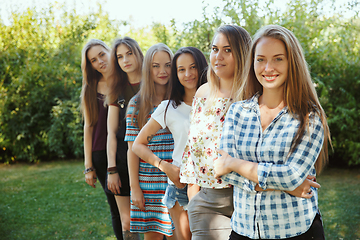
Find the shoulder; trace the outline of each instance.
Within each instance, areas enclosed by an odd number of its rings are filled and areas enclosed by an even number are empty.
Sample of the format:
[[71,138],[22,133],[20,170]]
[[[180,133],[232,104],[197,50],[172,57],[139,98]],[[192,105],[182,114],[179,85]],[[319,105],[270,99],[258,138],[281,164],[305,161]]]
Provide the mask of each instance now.
[[248,99],[246,100],[238,101],[231,104],[228,111],[227,115],[229,116],[234,115],[238,117],[240,117],[241,114],[244,118],[244,116],[248,116],[256,107],[257,102],[256,102],[252,99]]
[[204,83],[206,84],[201,85],[196,92],[195,97],[202,98],[206,98],[208,96],[210,89],[209,83]]
[[[165,100],[163,101],[157,106],[152,114],[152,116],[156,116],[160,115],[164,113],[167,105],[168,105],[169,101],[170,100]],[[171,107],[171,104],[168,106]]]
[[131,98],[129,102],[129,106],[132,105],[130,106],[134,107],[134,105],[136,105],[138,101],[139,97],[137,93],[136,95],[135,95]]
[[230,108],[233,109],[237,109],[241,108],[239,109],[246,108],[250,108],[253,106],[254,102],[251,101],[251,99],[247,99],[249,100],[244,100],[235,102],[231,104]]
[[138,99],[138,96],[136,95],[132,97],[129,102],[127,108],[127,114],[131,114],[135,111],[134,110],[136,107]]
[[165,100],[163,101],[158,105],[157,109],[165,109],[169,102],[169,100]]

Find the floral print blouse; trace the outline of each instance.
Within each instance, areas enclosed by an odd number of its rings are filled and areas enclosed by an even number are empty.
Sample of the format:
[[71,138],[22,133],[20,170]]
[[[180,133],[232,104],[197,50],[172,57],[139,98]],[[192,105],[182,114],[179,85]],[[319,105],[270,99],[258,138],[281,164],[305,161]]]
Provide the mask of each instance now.
[[217,159],[218,155],[216,149],[220,147],[220,141],[226,112],[231,104],[230,98],[216,98],[210,106],[205,106],[206,98],[194,98],[192,109],[190,115],[190,128],[187,143],[184,151],[180,173],[180,181],[184,183],[195,184],[207,188],[227,188],[232,186],[214,177],[213,162]]

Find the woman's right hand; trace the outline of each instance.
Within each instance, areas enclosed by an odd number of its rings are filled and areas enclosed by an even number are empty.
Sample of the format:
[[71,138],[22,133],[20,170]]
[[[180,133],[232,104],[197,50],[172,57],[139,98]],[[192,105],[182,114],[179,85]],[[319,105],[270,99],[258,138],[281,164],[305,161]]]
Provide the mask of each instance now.
[[181,189],[185,187],[186,185],[185,183],[181,183],[180,180],[180,168],[168,162],[164,161],[162,161],[159,167],[161,171],[163,171],[167,176],[174,184],[177,188]]
[[95,184],[97,180],[96,172],[94,171],[92,171],[85,174],[85,180],[87,184],[94,188],[96,187]]
[[134,206],[135,206],[141,210],[145,210],[145,199],[142,191],[140,187],[133,187],[131,190],[131,199]]
[[109,190],[115,194],[120,194],[121,181],[118,173],[113,173],[115,174],[108,174],[107,179],[107,186]]

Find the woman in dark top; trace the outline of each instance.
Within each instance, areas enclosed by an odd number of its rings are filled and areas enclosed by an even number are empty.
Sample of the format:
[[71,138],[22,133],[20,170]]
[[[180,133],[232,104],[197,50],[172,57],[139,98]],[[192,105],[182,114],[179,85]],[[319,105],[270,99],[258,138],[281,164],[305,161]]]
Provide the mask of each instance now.
[[[91,186],[95,188],[96,181],[98,178],[102,186],[105,190],[105,185],[107,170],[106,139],[107,141],[107,120],[108,108],[104,106],[104,98],[108,91],[108,85],[110,77],[110,49],[102,40],[91,39],[84,47],[82,51],[82,61],[81,65],[83,77],[83,83],[81,95],[81,106],[84,119],[84,149],[85,181]],[[107,197],[111,212],[113,229],[117,239],[122,239],[122,231],[119,212],[115,199],[113,195],[105,192]]]
[[130,99],[138,92],[140,84],[143,55],[137,42],[133,39],[129,37],[125,37],[115,41],[111,54],[111,60],[113,67],[111,90],[107,96],[106,102],[109,106],[108,121],[108,138],[107,145],[108,167],[108,173],[107,184],[108,190],[115,194],[115,198],[120,212],[124,239],[139,239],[139,233],[130,233],[130,193],[129,178],[127,160],[127,152],[128,148],[127,144],[124,140],[126,125],[125,117],[126,113],[126,107]]

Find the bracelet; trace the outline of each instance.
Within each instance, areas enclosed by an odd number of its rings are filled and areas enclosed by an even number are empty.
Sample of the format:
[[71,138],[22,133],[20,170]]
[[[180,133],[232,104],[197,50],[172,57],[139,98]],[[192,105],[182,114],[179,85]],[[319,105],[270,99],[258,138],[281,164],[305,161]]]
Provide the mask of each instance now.
[[163,160],[164,159],[160,159],[159,163],[158,164],[158,168],[159,168],[161,163]]
[[108,175],[119,173],[116,171],[111,171],[107,173],[110,174]]
[[116,167],[111,167],[107,168],[107,172],[117,171],[117,167],[115,166]]
[[96,170],[92,167],[90,167],[86,169],[82,172],[85,174],[86,174],[92,171],[94,171]]

